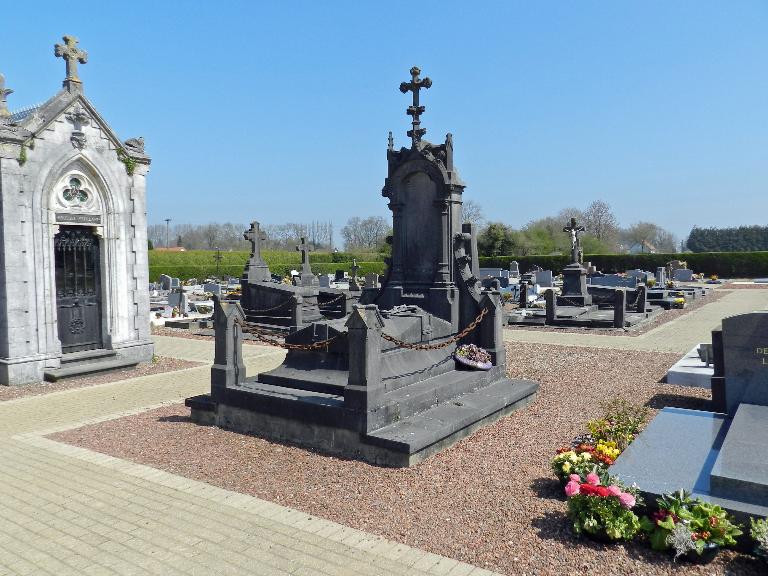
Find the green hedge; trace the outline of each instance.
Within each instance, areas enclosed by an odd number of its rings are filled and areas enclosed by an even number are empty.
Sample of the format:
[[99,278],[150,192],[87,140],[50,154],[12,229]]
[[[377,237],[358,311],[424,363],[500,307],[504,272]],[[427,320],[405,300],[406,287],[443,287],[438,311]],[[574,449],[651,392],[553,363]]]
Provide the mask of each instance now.
[[[184,280],[191,278],[203,279],[215,275],[217,268],[214,251],[200,251],[170,252],[150,250],[149,255],[149,277],[152,282],[158,281],[160,275],[164,274]],[[350,270],[353,259],[357,259],[360,269],[358,274],[362,275],[372,272],[383,274],[385,266],[383,255],[366,253],[311,253],[310,260],[313,270],[316,274],[325,273],[333,273],[338,269]],[[274,274],[286,275],[293,269],[301,269],[300,253],[287,251],[264,251],[262,255]],[[219,268],[220,275],[226,275],[240,278],[250,253],[242,252],[221,252],[222,259]]]
[[[708,276],[714,274],[724,278],[768,276],[768,252],[707,252],[702,253],[632,254],[589,254],[584,256],[584,260],[591,262],[599,270],[606,273],[615,273],[633,269],[639,269],[655,272],[656,268],[664,266],[671,260],[679,260],[687,262],[690,269],[697,273],[702,273]],[[521,272],[526,272],[536,264],[543,268],[558,271],[569,263],[570,257],[561,255],[549,256],[518,256],[480,257],[480,266],[490,268],[508,268],[510,261],[517,259]]]

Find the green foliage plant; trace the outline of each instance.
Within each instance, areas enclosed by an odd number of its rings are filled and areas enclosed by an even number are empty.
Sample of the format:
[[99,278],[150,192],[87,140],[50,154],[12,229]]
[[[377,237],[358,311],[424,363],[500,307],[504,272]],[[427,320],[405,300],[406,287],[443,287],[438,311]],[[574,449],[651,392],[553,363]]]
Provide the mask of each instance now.
[[763,518],[759,519],[750,518],[750,535],[755,542],[756,550],[758,552],[765,557],[768,557],[768,519]]
[[[720,506],[693,497],[686,491],[680,490],[674,493],[666,494],[657,500],[659,510],[641,521],[642,530],[648,534],[652,549],[665,550],[674,545],[678,553],[682,547],[674,542],[680,540],[681,529],[677,527],[682,525],[687,529],[697,553],[702,554],[708,543],[716,544],[720,547],[730,547],[736,545],[736,538],[743,533],[740,528]],[[677,534],[672,534],[677,528]]]

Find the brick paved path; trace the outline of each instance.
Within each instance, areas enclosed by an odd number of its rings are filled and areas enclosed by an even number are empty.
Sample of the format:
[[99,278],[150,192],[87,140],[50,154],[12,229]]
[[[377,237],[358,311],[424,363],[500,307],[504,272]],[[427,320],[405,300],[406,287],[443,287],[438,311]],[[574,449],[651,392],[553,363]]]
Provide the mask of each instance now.
[[[396,543],[275,504],[147,467],[43,438],[47,434],[146,410],[209,390],[210,367],[206,366],[0,403],[0,575],[35,575],[75,576],[156,574],[164,576],[201,575],[420,575],[483,576],[491,572]],[[211,363],[213,343],[179,338],[157,337],[157,354]],[[252,374],[276,366],[284,356],[283,351],[258,346],[243,346],[247,370]]]

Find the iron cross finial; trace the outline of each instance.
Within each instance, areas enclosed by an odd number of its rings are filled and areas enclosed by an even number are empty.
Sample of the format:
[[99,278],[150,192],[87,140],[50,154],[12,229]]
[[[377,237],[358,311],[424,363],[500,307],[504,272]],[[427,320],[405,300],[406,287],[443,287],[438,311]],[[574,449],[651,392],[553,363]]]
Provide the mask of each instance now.
[[421,88],[429,89],[433,83],[429,77],[419,78],[421,71],[418,67],[414,66],[410,71],[412,77],[411,82],[402,82],[400,85],[400,91],[404,93],[411,91],[413,95],[413,104],[407,108],[407,114],[412,116],[412,130],[408,131],[407,135],[411,137],[414,148],[421,140],[422,136],[426,133],[426,129],[420,128],[420,115],[425,111],[425,107],[419,104],[419,92]]
[[393,135],[391,131],[389,131],[388,136],[388,150],[393,151],[394,149],[394,142]]
[[69,35],[63,35],[64,44],[55,44],[54,56],[64,58],[66,65],[66,77],[64,81],[64,86],[69,88],[71,83],[81,84],[82,82],[78,76],[77,69],[77,62],[83,64],[87,63],[87,52],[78,48],[77,45],[79,41],[76,37]]
[[5,119],[11,116],[10,112],[7,107],[7,96],[14,91],[5,87],[5,77],[0,73],[0,119]]

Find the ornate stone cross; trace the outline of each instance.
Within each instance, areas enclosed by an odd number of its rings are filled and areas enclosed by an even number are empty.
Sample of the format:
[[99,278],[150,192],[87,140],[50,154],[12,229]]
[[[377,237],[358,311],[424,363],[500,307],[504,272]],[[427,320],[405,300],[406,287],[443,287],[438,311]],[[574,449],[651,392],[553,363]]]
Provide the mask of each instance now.
[[56,57],[62,57],[66,63],[66,77],[64,81],[64,86],[68,87],[70,82],[81,84],[82,83],[77,73],[77,62],[83,64],[87,63],[87,52],[77,48],[78,40],[76,37],[68,35],[63,36],[64,45],[56,44],[54,53]]
[[572,217],[569,225],[564,226],[563,231],[569,233],[571,237],[572,249],[572,263],[582,263],[582,256],[580,240],[580,234],[586,231],[585,226],[577,226],[576,219]]
[[301,252],[302,262],[302,273],[311,273],[311,270],[309,260],[309,253],[313,250],[311,246],[306,243],[305,237],[300,237],[300,244],[295,247],[297,251]]
[[260,229],[260,225],[258,221],[253,221],[250,227],[243,235],[245,240],[249,241],[251,244],[251,258],[255,258],[261,261],[261,243],[266,242],[267,238],[266,234]]
[[426,129],[420,128],[420,115],[425,111],[425,107],[419,104],[419,92],[421,88],[429,89],[433,83],[429,77],[422,79],[418,78],[421,72],[419,68],[414,66],[410,71],[412,78],[411,82],[402,82],[400,85],[400,90],[403,94],[409,91],[413,92],[413,104],[407,108],[407,114],[412,116],[412,130],[408,131],[407,135],[411,137],[413,147],[416,147],[422,136],[426,133]]
[[0,119],[7,118],[11,116],[10,112],[7,107],[7,96],[13,92],[13,90],[5,88],[5,77],[0,73]]

